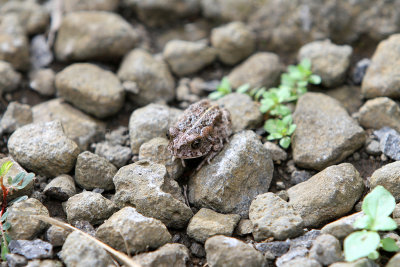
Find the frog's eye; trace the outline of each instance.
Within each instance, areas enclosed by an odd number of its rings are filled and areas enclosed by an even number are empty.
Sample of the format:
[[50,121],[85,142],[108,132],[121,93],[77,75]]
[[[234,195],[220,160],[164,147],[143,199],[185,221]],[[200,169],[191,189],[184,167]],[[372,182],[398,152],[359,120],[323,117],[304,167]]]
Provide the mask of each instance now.
[[167,130],[166,135],[167,138],[170,139],[170,134],[169,130]]
[[194,149],[198,149],[200,147],[201,143],[201,141],[200,140],[196,140],[191,143],[191,148]]

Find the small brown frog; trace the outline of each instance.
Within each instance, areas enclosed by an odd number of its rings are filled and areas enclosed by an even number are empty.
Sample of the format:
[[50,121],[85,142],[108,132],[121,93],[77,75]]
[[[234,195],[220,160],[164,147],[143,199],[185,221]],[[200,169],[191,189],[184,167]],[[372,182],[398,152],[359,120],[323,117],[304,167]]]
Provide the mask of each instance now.
[[170,128],[168,133],[170,141],[168,145],[168,149],[174,157],[182,159],[182,163],[185,167],[184,159],[196,158],[204,156],[206,157],[204,159],[197,168],[198,169],[207,161],[209,164],[211,160],[223,147],[224,141],[228,141],[228,137],[232,134],[231,121],[229,111],[216,105],[217,104],[212,105],[209,100],[202,100],[189,106],[184,112],[182,116],[178,121],[175,126]]

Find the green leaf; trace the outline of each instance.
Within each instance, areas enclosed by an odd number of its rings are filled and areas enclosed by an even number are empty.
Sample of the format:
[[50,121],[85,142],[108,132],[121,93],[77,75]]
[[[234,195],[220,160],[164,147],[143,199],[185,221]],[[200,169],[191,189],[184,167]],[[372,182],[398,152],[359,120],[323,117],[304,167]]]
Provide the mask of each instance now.
[[290,107],[289,109],[287,106],[283,105],[277,105],[275,108],[270,111],[270,114],[274,116],[285,116],[291,113]]
[[246,83],[248,84],[244,84],[240,86],[236,89],[236,92],[244,94],[250,89],[250,84]]
[[217,91],[213,91],[215,92],[210,93],[208,97],[212,100],[216,100],[224,96],[221,92]]
[[232,92],[232,89],[229,81],[227,77],[224,77],[221,81],[220,85],[218,86],[217,91],[221,92],[225,94],[228,94]]
[[11,228],[11,223],[7,222],[6,221],[3,225],[3,231],[6,231]]
[[8,214],[8,210],[5,211],[7,212],[4,212],[0,219],[2,223],[3,222],[6,221]]
[[11,161],[5,161],[7,162],[3,163],[0,169],[0,176],[5,176],[8,172],[9,171],[13,164]]
[[1,245],[1,257],[3,261],[6,261],[6,255],[10,253],[9,249],[8,248],[7,244],[5,244],[3,239],[2,238]]
[[379,252],[375,251],[374,251],[372,252],[368,255],[368,257],[369,259],[374,260],[378,259],[379,257]]
[[275,104],[275,102],[271,99],[267,98],[263,98],[260,103],[261,104],[260,107],[260,111],[263,113],[267,113]]
[[12,181],[13,182],[9,184],[15,186],[17,185],[23,180],[26,174],[25,172],[21,172],[17,174]]
[[287,149],[290,145],[291,141],[290,137],[283,137],[279,142],[280,146],[285,149]]
[[366,257],[377,249],[380,243],[380,237],[378,233],[364,230],[360,231],[354,232],[345,238],[344,243],[344,252],[346,261],[353,261],[363,257]]
[[379,231],[389,231],[394,230],[397,228],[397,224],[392,218],[385,216],[387,217],[377,217],[373,222],[370,228],[370,230]]
[[7,181],[10,186],[12,183],[12,179],[13,181],[12,177],[8,177]]
[[294,86],[295,82],[295,81],[291,76],[290,77],[288,73],[285,73],[281,75],[281,85],[284,85],[290,87],[290,88]]
[[298,81],[297,83],[297,87],[302,87],[303,88],[307,87],[308,83],[307,81]]
[[307,70],[311,70],[311,60],[307,58],[304,58],[304,60],[303,58],[299,64],[299,66],[300,66],[305,69]]
[[379,242],[381,242],[381,246],[385,251],[392,252],[396,252],[400,249],[397,245],[395,240],[389,237],[383,239]]
[[263,88],[258,89],[254,96],[254,98],[257,102],[261,97],[266,91],[265,87],[261,87]]
[[290,114],[286,116],[282,119],[282,123],[283,122],[285,126],[287,126],[291,125],[293,120],[291,115]]
[[288,132],[287,130],[287,135],[292,135],[295,130],[297,127],[297,125],[295,124],[291,124],[289,127]]
[[[373,189],[370,193],[366,195],[363,201],[362,208],[363,212],[368,216],[369,216],[375,220],[379,217],[386,217],[390,215],[393,211],[395,207],[396,203],[395,204],[395,199],[388,190],[387,190],[382,186],[379,185]],[[379,227],[379,224],[374,226]]]
[[10,243],[11,239],[12,240],[8,233],[6,232],[4,233],[7,243]]
[[27,198],[28,200],[28,196],[24,195],[25,196],[21,196],[15,199],[14,199],[7,204],[10,205],[26,200]]
[[365,215],[359,218],[354,222],[353,227],[359,229],[370,229],[371,226],[373,222],[373,219],[369,216]]
[[316,85],[320,84],[322,80],[320,76],[314,74],[309,77],[309,81],[311,84],[315,84]]
[[29,173],[24,179],[20,185],[18,186],[16,186],[16,188],[21,189],[25,188],[30,182],[31,184],[32,179],[34,178],[34,174],[33,173]]

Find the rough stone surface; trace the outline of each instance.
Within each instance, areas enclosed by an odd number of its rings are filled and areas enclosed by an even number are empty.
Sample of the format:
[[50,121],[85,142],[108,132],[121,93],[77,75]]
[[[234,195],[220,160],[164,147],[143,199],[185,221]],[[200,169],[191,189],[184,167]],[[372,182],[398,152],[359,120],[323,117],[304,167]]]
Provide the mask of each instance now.
[[356,230],[353,226],[354,222],[359,218],[364,215],[363,212],[358,212],[351,215],[341,218],[322,227],[321,232],[324,234],[329,234],[335,237],[340,240],[342,240],[350,234]]
[[139,149],[142,144],[156,137],[165,137],[168,130],[170,126],[174,125],[177,120],[182,113],[179,109],[170,108],[164,105],[158,104],[150,104],[142,108],[136,109],[131,115],[129,122],[129,129],[130,141],[132,153],[137,154],[139,153]]
[[186,267],[189,261],[190,254],[188,249],[183,245],[174,243],[175,244],[167,244],[161,247],[155,251],[146,253],[140,254],[134,257],[133,256],[133,260],[137,261],[140,266],[145,267],[167,267],[171,266],[178,267]]
[[7,107],[6,111],[4,112],[3,116],[0,121],[0,132],[6,133],[10,133],[14,132],[17,128],[21,128],[20,127],[30,123],[33,121],[32,111],[29,105],[21,104],[17,102],[10,102]]
[[[396,131],[390,128],[386,127],[385,127],[380,130],[381,134],[379,138],[380,142],[379,146],[381,151],[387,156],[395,160],[400,160],[400,134]],[[378,131],[374,131],[374,134],[377,134]]]
[[166,138],[156,137],[145,143],[140,146],[139,155],[139,160],[146,160],[151,161],[155,163],[161,164],[165,166],[170,177],[176,180],[180,177],[183,172],[183,167],[182,163],[180,159],[173,159],[167,147],[169,142]]
[[303,220],[297,211],[296,211],[285,201],[272,192],[259,195],[252,201],[249,212],[249,217],[253,224],[253,236],[256,241],[260,241],[272,237],[277,240],[283,240],[301,235],[303,226]]
[[164,224],[159,220],[147,217],[144,216],[131,207],[125,207],[111,216],[107,221],[100,225],[96,232],[96,237],[115,249],[126,252],[126,249],[129,248],[129,253],[136,253],[148,250],[149,249],[155,249],[171,241],[171,236]]
[[264,143],[264,147],[270,152],[272,159],[274,162],[279,161],[285,161],[287,158],[287,154],[285,150],[283,149],[278,145],[274,143],[268,141]]
[[101,247],[98,244],[79,233],[75,231],[68,236],[59,254],[64,263],[68,266],[90,266],[107,267],[113,265],[113,260],[109,253],[108,253]]
[[395,267],[400,265],[400,253],[395,254],[391,259],[390,257],[390,259],[386,266],[387,267]]
[[361,126],[365,128],[379,129],[383,127],[390,127],[400,132],[400,109],[397,103],[389,98],[385,97],[379,97],[367,101],[364,105],[360,108],[358,116],[358,120]]
[[314,259],[318,261],[322,265],[326,266],[339,261],[343,259],[341,246],[339,240],[335,237],[331,235],[327,234],[322,234],[315,239],[312,247],[310,250],[309,257]]
[[236,88],[244,84],[249,83],[252,88],[266,86],[264,87],[268,88],[272,87],[278,83],[279,77],[283,68],[282,64],[279,58],[276,54],[267,52],[259,52],[254,54],[247,59],[242,63],[233,69],[228,76],[228,80],[229,80],[232,87]]
[[210,64],[215,60],[216,56],[216,50],[203,42],[192,42],[180,40],[172,40],[167,43],[165,47],[163,52],[163,56],[164,60],[168,63],[174,73],[181,76],[194,73],[202,69],[206,66]]
[[352,54],[352,47],[347,45],[340,46],[333,44],[329,39],[324,41],[315,41],[311,43],[304,45],[300,50],[298,56],[299,61],[303,59],[310,59],[312,66],[312,72],[317,75],[321,77],[323,85],[329,87],[333,87],[340,84],[345,80],[346,72],[350,64],[350,58]]
[[[331,265],[328,267],[376,267],[380,266],[378,265],[372,260],[365,258],[364,258],[351,262],[338,262]],[[389,264],[390,267],[398,266],[396,265],[390,266]],[[388,267],[388,265],[385,266]]]
[[78,155],[77,161],[75,167],[75,180],[78,185],[88,190],[99,188],[107,190],[111,190],[114,189],[113,178],[116,173],[118,169],[106,159],[90,152],[86,151]]
[[369,181],[371,189],[375,188],[376,186],[380,185],[386,188],[395,198],[397,203],[400,199],[400,188],[398,188],[398,185],[400,181],[400,161],[398,161],[391,163],[387,164],[380,168],[375,171],[374,172],[370,178]]
[[225,108],[230,112],[231,116],[232,124],[232,128],[234,132],[238,132],[245,129],[252,129],[258,127],[262,123],[263,115],[259,109],[259,105],[252,100],[250,96],[238,93],[232,93],[223,97],[217,101],[217,104]]
[[31,215],[40,215],[49,216],[49,213],[46,207],[36,199],[32,198],[28,198],[27,200],[16,203],[8,209],[9,213],[8,214],[7,220],[12,226],[8,231],[10,236],[13,240],[24,239],[28,240],[32,239],[40,233],[46,228],[47,224],[39,220],[28,217]]
[[400,82],[395,77],[399,76],[400,70],[399,65],[397,64],[400,59],[399,45],[400,41],[400,34],[394,34],[384,41],[380,42],[371,60],[371,64],[368,68],[362,83],[362,92],[365,98],[373,98],[383,96],[398,98],[400,95]]
[[63,201],[67,200],[71,197],[76,194],[76,189],[74,180],[71,176],[64,174],[56,177],[49,182],[46,186],[43,191],[43,193],[50,197]]
[[290,267],[294,266],[311,267],[322,267],[322,265],[317,261],[316,260],[304,257],[300,257],[286,262],[279,266],[280,267]]
[[305,227],[318,226],[324,222],[344,215],[350,211],[361,196],[364,188],[363,180],[357,170],[350,163],[343,163],[343,164],[331,166],[318,173],[306,181],[289,188],[288,192],[289,196],[289,202],[293,207],[303,218]]
[[43,122],[49,122],[55,120],[61,121],[65,134],[77,144],[82,152],[87,149],[89,144],[104,135],[105,131],[105,124],[89,116],[65,102],[60,98],[56,98],[37,105],[32,108],[34,123]]
[[44,260],[35,260],[29,261],[26,267],[62,267],[64,266],[62,262],[58,260],[54,260],[46,259]]
[[223,236],[219,235],[220,236],[215,236],[208,239],[205,244],[205,248],[207,256],[207,261],[210,266],[220,267],[224,266],[239,267],[258,267],[263,265],[265,261],[261,253],[256,250],[249,244],[247,244],[237,239]]
[[241,219],[238,224],[235,230],[235,234],[241,235],[241,236],[245,235],[250,234],[253,232],[253,223],[248,219]]
[[285,240],[287,241],[278,241],[255,243],[255,248],[260,251],[265,255],[265,257],[272,260],[283,255],[284,254],[289,250],[290,246],[290,240]]
[[40,94],[46,96],[51,96],[55,95],[56,91],[54,82],[55,80],[55,74],[53,70],[49,68],[50,69],[41,69],[34,71],[30,74],[30,82],[29,84],[32,89],[36,91]]
[[27,259],[24,257],[20,255],[11,253],[7,253],[9,254],[6,254],[7,265],[5,266],[13,267],[26,266],[27,263]]
[[67,216],[68,222],[72,224],[78,221],[87,221],[92,224],[101,224],[105,220],[109,218],[117,209],[117,208],[113,202],[107,199],[100,194],[88,191],[84,191],[69,198],[65,206],[65,211]]
[[342,106],[346,109],[348,113],[352,115],[357,112],[358,112],[359,108],[364,104],[364,101],[361,92],[361,88],[357,86],[349,85],[345,85],[347,84],[341,86],[327,90],[325,91],[327,95],[328,95],[334,98],[340,102]]
[[63,245],[66,239],[70,233],[70,231],[60,227],[52,225],[47,230],[45,236],[47,241],[48,240],[54,247],[58,247]]
[[120,16],[114,13],[97,11],[83,11],[81,12],[73,12],[66,15],[63,19],[58,32],[54,51],[58,60],[63,61],[68,61],[72,60],[76,61],[93,60],[114,60],[121,57],[134,47],[138,41],[139,35],[137,31],[133,29],[131,25]]
[[64,8],[66,13],[77,11],[89,11],[87,10],[94,11],[115,11],[117,8],[120,1],[118,0],[69,0],[64,3]]
[[296,110],[293,116],[294,122],[297,126],[296,130],[292,137],[293,158],[296,164],[301,167],[321,170],[328,166],[332,165],[341,161],[345,158],[350,155],[364,144],[366,137],[363,130],[347,113],[337,100],[320,93],[305,93],[299,100],[296,106]]
[[96,143],[95,146],[95,154],[96,154],[106,159],[118,168],[125,166],[128,161],[132,158],[132,153],[130,148],[125,146],[117,145],[113,145],[112,143],[108,142],[102,142],[100,143]]
[[114,198],[115,203],[120,207],[129,206],[134,206],[142,215],[155,218],[163,222],[166,226],[176,228],[183,228],[193,215],[191,209],[185,204],[183,195],[177,182],[168,177],[166,169],[163,165],[158,164],[147,161],[140,161],[121,168],[113,178],[116,190]]
[[247,217],[250,204],[253,198],[260,194],[267,192],[272,179],[273,165],[270,155],[259,140],[256,134],[252,131],[243,131],[234,135],[219,154],[208,164],[204,166],[190,178],[188,186],[189,188],[188,197],[190,202],[199,207],[204,207],[212,209],[221,213],[234,213],[239,214],[243,217]]
[[157,59],[143,49],[135,49],[125,56],[118,71],[118,76],[125,87],[134,86],[138,89],[138,93],[128,95],[134,102],[141,106],[162,100],[168,102],[175,98],[175,81],[168,68],[168,66],[162,59]]
[[15,71],[12,65],[6,61],[0,60],[0,94],[10,92],[17,90],[19,85],[20,85],[21,79],[21,74]]
[[233,22],[226,25],[221,26],[212,30],[211,37],[211,45],[217,49],[217,55],[220,61],[228,65],[233,65],[244,59],[254,52],[255,48],[255,35],[251,31],[244,23],[240,22]]
[[242,0],[232,0],[228,1],[224,0],[202,0],[201,3],[203,14],[206,18],[227,21],[245,21],[254,11],[256,7],[255,1]]
[[67,173],[73,168],[76,158],[79,153],[79,149],[75,142],[74,142],[65,135],[61,124],[58,120],[53,122],[43,123],[35,123],[26,125],[16,130],[11,136],[8,142],[8,148],[9,152],[16,160],[20,164],[24,167],[40,175],[51,176],[56,176],[60,174]]
[[366,152],[370,155],[376,156],[381,154],[380,145],[380,143],[378,141],[374,140],[369,140],[371,141],[367,142],[365,148],[366,148]]
[[233,232],[235,227],[240,220],[240,216],[236,214],[221,214],[209,209],[202,208],[191,219],[187,228],[187,234],[192,238],[199,242],[204,243],[210,236],[218,235],[231,236]]
[[47,258],[51,258],[53,253],[52,248],[53,250],[53,246],[49,243],[43,241],[39,239],[36,239],[32,241],[30,240],[12,240],[9,244],[9,248],[11,253],[14,253],[19,254],[30,260],[33,259]]

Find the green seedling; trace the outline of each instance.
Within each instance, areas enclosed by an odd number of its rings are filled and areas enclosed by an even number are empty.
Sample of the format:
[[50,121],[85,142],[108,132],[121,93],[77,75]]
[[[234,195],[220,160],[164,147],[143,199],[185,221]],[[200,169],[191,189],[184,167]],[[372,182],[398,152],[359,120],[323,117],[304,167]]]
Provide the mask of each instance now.
[[353,223],[353,227],[363,230],[351,233],[344,241],[344,252],[346,261],[353,261],[363,257],[367,257],[373,260],[377,259],[379,255],[378,249],[382,249],[389,252],[396,252],[400,249],[392,238],[386,238],[382,239],[377,231],[391,231],[397,229],[397,223],[389,216],[393,211],[396,205],[395,200],[391,193],[382,186],[378,186],[365,196],[362,206],[362,211],[366,214]]
[[8,245],[11,239],[7,232],[11,225],[7,220],[8,212],[8,207],[16,203],[24,200],[28,198],[28,196],[21,196],[7,203],[7,198],[8,194],[14,190],[19,190],[24,188],[31,182],[34,177],[33,173],[28,174],[24,172],[20,172],[13,178],[9,176],[7,179],[7,185],[4,180],[4,179],[9,171],[13,164],[12,162],[8,161],[3,163],[0,169],[0,185],[3,193],[3,197],[1,206],[0,217],[1,248],[1,257],[5,262],[6,256],[9,252]]
[[216,100],[223,97],[224,96],[229,94],[232,93],[232,88],[229,81],[227,77],[224,77],[221,81],[221,82],[217,88],[216,91],[212,92],[209,96],[210,99],[215,100]]
[[290,137],[295,130],[296,129],[296,125],[292,123],[292,118],[291,114],[286,116],[282,118],[284,119],[270,119],[265,122],[264,129],[270,134],[267,136],[267,140],[274,140],[279,139],[279,143],[281,147],[285,148],[285,149],[289,147],[291,142],[291,138]]

